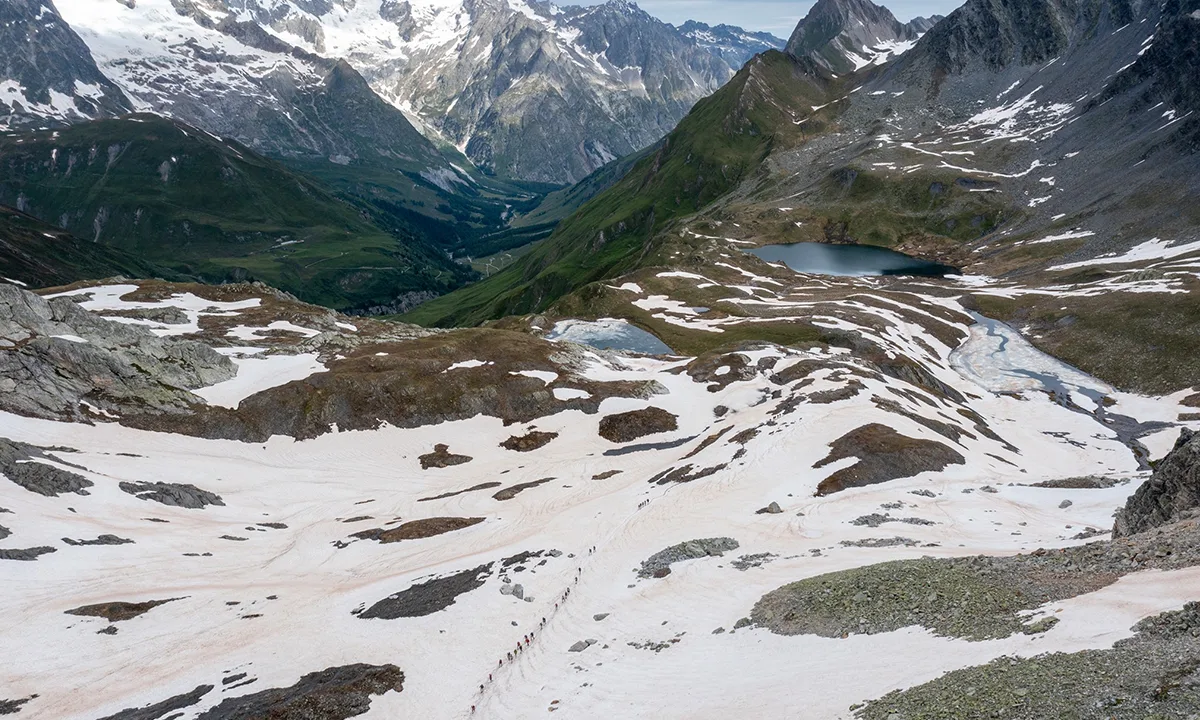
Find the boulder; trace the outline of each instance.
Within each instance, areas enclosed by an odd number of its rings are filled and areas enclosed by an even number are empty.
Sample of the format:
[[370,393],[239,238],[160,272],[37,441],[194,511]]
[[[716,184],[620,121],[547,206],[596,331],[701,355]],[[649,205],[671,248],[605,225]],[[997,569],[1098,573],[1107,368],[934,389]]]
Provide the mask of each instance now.
[[1113,530],[1113,538],[1132,535],[1180,520],[1200,514],[1200,433],[1183,428],[1173,449],[1158,465],[1152,476],[1137,489],[1117,515]]
[[678,429],[677,416],[658,407],[648,407],[643,409],[611,415],[602,418],[599,425],[599,433],[601,437],[615,443],[624,443],[653,434],[673,431]]

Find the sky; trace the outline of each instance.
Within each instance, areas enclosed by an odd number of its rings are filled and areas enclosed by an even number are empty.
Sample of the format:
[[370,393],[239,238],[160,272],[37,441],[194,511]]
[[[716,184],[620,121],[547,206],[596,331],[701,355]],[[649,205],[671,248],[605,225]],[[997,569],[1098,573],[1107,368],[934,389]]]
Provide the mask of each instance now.
[[[678,25],[689,19],[701,21],[713,25],[725,23],[749,29],[770,32],[784,39],[789,37],[798,22],[813,4],[812,0],[635,0],[642,9],[664,21]],[[944,15],[961,5],[961,0],[874,0],[889,8],[900,21],[907,21],[916,16]],[[565,5],[577,4],[588,5],[597,4],[603,0],[559,0],[554,4]]]

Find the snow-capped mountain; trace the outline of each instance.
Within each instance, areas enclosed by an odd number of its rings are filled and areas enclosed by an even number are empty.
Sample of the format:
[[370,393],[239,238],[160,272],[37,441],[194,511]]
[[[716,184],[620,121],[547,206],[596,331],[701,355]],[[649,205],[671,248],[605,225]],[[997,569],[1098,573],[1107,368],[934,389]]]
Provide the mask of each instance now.
[[0,6],[0,86],[0,130],[62,124],[128,112],[131,108],[130,102],[115,85],[100,72],[84,43],[59,15],[51,0],[5,0]]
[[385,158],[419,167],[449,168],[434,146],[416,132],[397,109],[379,99],[357,72],[346,63],[301,51],[223,6],[206,0],[140,0],[126,3],[113,0],[57,0],[62,16],[87,44],[100,69],[130,97],[137,109],[172,116],[223,137],[231,137],[259,151],[284,156],[323,158],[344,164],[360,157]]
[[696,101],[729,80],[735,68],[715,49],[706,49],[624,0],[582,9],[522,0],[427,0],[409,3],[394,0],[315,4],[245,0],[237,11],[299,46],[321,54],[347,58],[380,94],[456,146],[477,164],[501,175],[552,182],[576,181],[610,160],[648,146],[671,129]]
[[692,40],[700,47],[719,53],[734,69],[739,68],[756,54],[772,49],[782,49],[788,42],[769,33],[748,31],[739,27],[722,24],[712,26],[696,21],[687,21],[678,27],[679,32]]
[[[696,101],[724,84],[748,56],[774,43],[775,39],[727,27],[675,29],[622,0],[582,9],[522,0],[376,0],[307,2],[299,0],[61,0],[62,14],[90,47],[99,65],[142,109],[165,113],[264,150],[352,158],[377,146],[382,153],[406,153],[399,146],[417,146],[405,130],[402,144],[374,135],[396,121],[374,103],[359,73],[376,93],[401,110],[432,139],[454,145],[480,167],[506,177],[552,182],[576,181],[611,160],[644,148],[670,131]],[[357,128],[361,138],[343,138]]]
[[846,73],[871,65],[884,63],[913,47],[917,39],[937,22],[939,17],[928,18],[918,17],[907,23],[899,22],[891,11],[868,0],[819,0],[797,26],[786,46],[786,51],[798,57],[809,56],[834,73]]

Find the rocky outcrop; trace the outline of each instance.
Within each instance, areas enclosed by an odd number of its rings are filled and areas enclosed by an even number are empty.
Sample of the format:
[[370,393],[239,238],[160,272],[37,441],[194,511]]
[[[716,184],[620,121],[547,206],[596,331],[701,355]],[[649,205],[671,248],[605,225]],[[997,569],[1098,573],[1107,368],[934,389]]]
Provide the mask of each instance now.
[[56,552],[58,550],[51,546],[39,546],[37,547],[18,549],[0,549],[0,560],[35,561],[42,555]]
[[109,546],[129,544],[134,544],[135,541],[127,538],[122,538],[112,534],[101,534],[97,538],[88,540],[80,539],[62,538],[62,541],[69,546]]
[[27,490],[49,497],[56,497],[62,493],[89,494],[86,488],[93,486],[93,482],[84,477],[39,460],[56,460],[46,456],[41,448],[0,438],[0,473]]
[[142,500],[158,502],[165,505],[190,509],[202,509],[208,505],[224,506],[224,502],[219,495],[201,489],[189,484],[179,484],[160,482],[123,482],[119,484],[119,489]]
[[525,490],[535,488],[555,479],[552,477],[521,483],[502,489],[493,495],[494,499],[501,501],[511,500]]
[[195,705],[208,693],[214,689],[214,685],[201,685],[188,692],[170,697],[162,701],[138,708],[127,708],[121,711],[103,718],[100,720],[155,720],[166,717],[177,717],[182,714],[174,712]]
[[[372,665],[359,663],[325,669],[304,675],[293,685],[225,699],[199,715],[200,720],[248,720],[255,718],[278,720],[342,720],[364,714],[371,708],[372,697],[403,689],[404,673],[395,665]],[[179,717],[182,713],[174,712],[197,704],[216,686],[210,684],[198,686],[193,690],[144,707],[126,709],[101,720],[155,720],[166,717]],[[245,678],[245,672],[235,677]]]
[[905,436],[884,425],[873,423],[854,430],[831,443],[831,453],[813,467],[820,468],[845,458],[858,458],[858,463],[836,471],[818,485],[816,495],[823,496],[849,488],[866,486],[900,478],[911,477],[923,472],[941,470],[952,464],[963,464],[967,461],[960,453],[939,442]]
[[1140,486],[1117,514],[1113,529],[1113,537],[1121,537],[1135,534],[1200,514],[1200,433],[1183,428],[1174,448],[1159,464],[1150,479]]
[[738,540],[726,537],[717,537],[692,540],[674,545],[656,553],[643,562],[637,574],[643,578],[655,578],[664,577],[671,572],[670,566],[676,562],[713,556],[718,557],[739,547]]
[[65,614],[88,617],[97,617],[105,619],[111,622],[118,622],[130,620],[143,614],[158,606],[180,599],[181,598],[171,598],[163,600],[155,600],[140,602],[131,602],[117,601],[83,606],[65,611]]
[[244,696],[228,698],[198,716],[198,720],[248,720],[252,718],[269,718],[276,720],[342,720],[364,714],[371,708],[371,697],[403,690],[404,674],[396,665],[372,665],[360,663],[336,667],[304,675],[294,684],[285,688],[273,688]]
[[466,528],[483,522],[485,518],[481,517],[436,517],[410,521],[390,529],[378,528],[366,530],[353,534],[353,538],[374,540],[385,544],[407,540],[428,538]]
[[439,468],[444,468],[464,464],[471,461],[473,458],[469,456],[461,454],[457,454],[449,452],[449,446],[445,444],[436,444],[432,452],[421,455],[418,459],[421,465],[422,469]]
[[492,564],[488,563],[477,567],[415,584],[405,590],[379,601],[364,611],[356,612],[357,616],[363,619],[396,619],[404,617],[420,617],[440,611],[453,605],[458,596],[482,586],[489,576]]
[[155,414],[184,412],[194,403],[203,402],[189,391],[235,377],[237,369],[231,360],[199,342],[158,337],[142,327],[108,321],[86,311],[66,296],[48,300],[14,286],[0,284],[0,410],[33,417],[63,420],[88,421],[114,417],[134,409]]
[[523,436],[512,436],[500,445],[506,449],[518,452],[530,452],[539,449],[558,437],[558,433],[552,432],[532,431]]
[[655,407],[648,407],[643,409],[611,415],[602,418],[599,425],[599,435],[613,443],[625,443],[648,435],[678,430],[677,416],[665,410]]

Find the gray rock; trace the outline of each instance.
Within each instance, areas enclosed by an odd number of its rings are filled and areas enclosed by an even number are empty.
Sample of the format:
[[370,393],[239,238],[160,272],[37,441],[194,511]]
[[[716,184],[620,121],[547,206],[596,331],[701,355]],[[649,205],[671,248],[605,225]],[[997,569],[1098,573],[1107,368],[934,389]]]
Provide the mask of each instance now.
[[611,613],[598,613],[593,616],[594,621],[601,621],[608,617]]
[[724,552],[737,549],[740,545],[736,540],[726,537],[719,537],[693,540],[674,545],[656,553],[642,563],[641,567],[637,572],[638,576],[644,578],[663,577],[670,572],[670,566],[675,562],[712,556],[721,556]]
[[40,546],[31,548],[19,549],[0,549],[0,560],[35,561],[42,555],[57,552],[56,548],[49,546]]
[[1065,499],[1058,505],[1059,509],[1065,509],[1070,507],[1074,504],[1070,499]]
[[512,591],[512,595],[519,600],[524,599],[524,590],[523,585],[519,583],[514,585]]
[[513,595],[514,591],[514,586],[510,583],[503,583],[500,588],[500,594],[504,595],[509,596]]
[[12,534],[10,530],[4,526],[0,526],[0,540],[8,537]]
[[110,546],[114,545],[133,544],[134,540],[119,537],[111,534],[103,534],[92,540],[76,540],[68,538],[62,538],[63,542],[71,546],[98,546],[103,545]]
[[36,460],[41,459],[56,460],[45,455],[43,449],[30,445],[0,438],[0,471],[12,481],[30,491],[49,497],[56,497],[63,493],[89,494],[85,489],[94,485],[91,481],[79,475]]
[[122,491],[144,500],[154,501],[170,506],[174,506],[192,509],[202,509],[208,505],[225,506],[222,498],[215,494],[198,488],[189,484],[176,484],[160,482],[120,482],[119,487]]
[[756,511],[756,514],[780,514],[784,512],[778,502],[773,501],[767,506]]
[[[158,337],[144,327],[113,322],[86,311],[68,297],[48,300],[12,285],[0,284],[0,342],[12,347],[0,355],[0,376],[14,381],[11,390],[0,393],[0,410],[39,418],[89,422],[125,412],[177,413],[186,411],[190,405],[204,402],[189,391],[227,380],[237,375],[235,363],[208,346],[194,341]],[[74,336],[87,342],[76,342],[60,336]],[[88,411],[84,402],[98,410]]]
[[575,643],[567,650],[570,652],[581,652],[585,650],[598,642],[596,639],[588,639],[586,640],[582,640]]
[[1200,510],[1200,433],[1183,428],[1174,448],[1159,464],[1152,476],[1137,489],[1117,515],[1113,530],[1113,538],[1131,535],[1196,515]]

